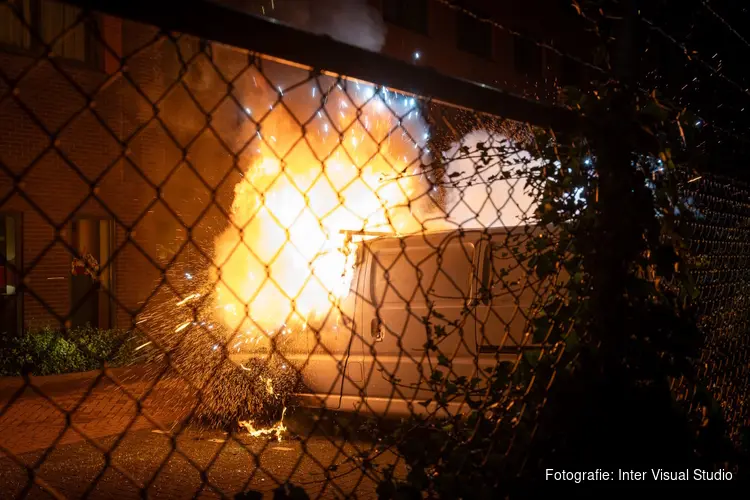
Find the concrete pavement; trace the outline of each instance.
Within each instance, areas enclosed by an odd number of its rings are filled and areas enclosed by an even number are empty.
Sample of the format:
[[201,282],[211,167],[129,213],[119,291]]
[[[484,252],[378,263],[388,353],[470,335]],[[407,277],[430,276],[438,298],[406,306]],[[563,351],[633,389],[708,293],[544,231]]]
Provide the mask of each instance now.
[[[326,429],[310,433],[309,420],[295,419],[294,411],[286,421],[290,430],[281,442],[269,437],[251,437],[246,432],[229,433],[188,425],[183,422],[185,403],[190,403],[190,390],[176,391],[174,381],[154,384],[154,380],[133,370],[112,370],[111,375],[116,381],[98,378],[100,372],[49,377],[32,377],[30,387],[20,378],[0,378],[0,489],[2,498],[49,498],[50,494],[64,498],[139,498],[142,491],[152,498],[233,498],[234,494],[250,489],[267,493],[287,481],[302,486],[312,498],[374,498],[378,472],[368,467],[364,469],[354,457],[372,452],[374,444],[359,440],[348,440],[328,434]],[[373,460],[376,468],[395,462],[395,456],[386,451]],[[148,392],[140,410],[134,399]]]
[[[114,380],[102,376],[100,371],[44,377],[31,377],[27,384],[21,377],[3,377],[0,381],[0,454],[19,454],[56,445],[67,444],[119,434],[128,430],[159,428],[170,425],[179,419],[181,413],[165,404],[168,388],[161,382],[145,379],[137,369],[115,369],[108,372]],[[148,390],[152,390],[143,401],[139,413],[136,399],[142,397]]]

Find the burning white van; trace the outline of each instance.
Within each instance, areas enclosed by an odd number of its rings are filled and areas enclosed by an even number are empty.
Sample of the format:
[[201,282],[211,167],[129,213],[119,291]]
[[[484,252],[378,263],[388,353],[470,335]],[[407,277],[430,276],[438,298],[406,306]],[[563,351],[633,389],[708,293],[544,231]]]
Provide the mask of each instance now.
[[[406,414],[424,409],[419,403],[430,396],[425,383],[437,365],[440,354],[451,361],[450,368],[454,374],[481,377],[485,368],[504,358],[514,361],[520,348],[532,347],[526,331],[527,319],[534,297],[545,294],[549,283],[536,279],[510,249],[522,247],[533,235],[531,226],[436,232],[401,237],[380,236],[360,243],[350,292],[320,326],[309,325],[294,342],[296,349],[279,350],[301,373],[307,389],[300,396],[304,404],[332,409],[394,415]],[[436,344],[437,350],[425,349],[429,342]]]

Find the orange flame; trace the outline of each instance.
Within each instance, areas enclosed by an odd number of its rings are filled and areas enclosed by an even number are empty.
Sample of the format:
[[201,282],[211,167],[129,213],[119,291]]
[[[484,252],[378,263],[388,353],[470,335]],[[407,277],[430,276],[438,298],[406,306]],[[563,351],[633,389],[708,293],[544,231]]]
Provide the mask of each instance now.
[[266,435],[275,435],[278,442],[282,441],[283,433],[287,431],[287,427],[284,425],[283,421],[286,411],[284,407],[280,420],[271,427],[258,429],[255,428],[251,420],[247,421],[239,421],[239,425],[245,428],[252,437],[260,437]]
[[[341,230],[405,233],[421,230],[420,213],[414,209],[413,201],[428,193],[429,186],[420,171],[426,133],[414,99],[396,95],[384,90],[377,92],[370,86],[348,83],[346,90],[339,84],[329,90],[322,110],[305,128],[304,138],[299,124],[285,111],[272,110],[262,121],[263,134],[258,132],[259,156],[236,187],[232,211],[232,226],[217,238],[215,245],[215,262],[221,281],[216,294],[218,316],[229,329],[250,332],[259,328],[269,335],[291,322],[305,323],[311,315],[324,315],[349,293],[357,244],[347,241]],[[317,87],[312,87],[313,102],[322,102],[315,98]],[[293,107],[295,100],[285,98],[285,104]]]

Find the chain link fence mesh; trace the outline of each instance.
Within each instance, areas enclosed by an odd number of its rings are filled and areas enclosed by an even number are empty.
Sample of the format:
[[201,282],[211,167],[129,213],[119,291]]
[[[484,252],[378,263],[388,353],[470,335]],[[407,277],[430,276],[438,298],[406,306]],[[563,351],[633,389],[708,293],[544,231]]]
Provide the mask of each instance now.
[[742,433],[747,424],[747,322],[748,306],[745,294],[747,247],[747,186],[741,181],[721,176],[703,175],[689,180],[682,186],[682,194],[695,219],[684,224],[684,237],[689,250],[695,283],[699,294],[696,300],[699,326],[704,336],[704,342],[699,377],[704,385],[701,389],[713,394],[725,418],[731,437],[738,443],[747,439]]
[[[247,489],[265,491],[290,482],[323,496],[371,496],[385,464],[404,474],[391,450],[377,448],[348,423],[358,415],[376,416],[384,427],[388,419],[432,410],[418,404],[430,396],[424,382],[442,359],[450,359],[459,375],[474,376],[500,356],[512,362],[530,342],[524,332],[529,307],[546,285],[531,278],[512,250],[532,237],[533,194],[513,168],[530,164],[533,141],[530,126],[468,111],[374,84],[339,77],[186,35],[46,1],[3,3],[2,14],[10,39],[24,54],[2,54],[2,200],[4,244],[6,343],[15,335],[52,337],[45,347],[56,355],[93,357],[102,368],[94,375],[65,382],[66,390],[28,374],[39,370],[32,360],[11,360],[25,377],[9,384],[3,410],[4,489],[22,497],[45,491],[55,496],[169,494],[184,492],[226,497]],[[425,349],[427,319],[441,335],[436,349]],[[477,142],[504,152],[490,161],[476,149]],[[31,433],[22,431],[35,411],[42,417]],[[97,349],[97,337],[113,338],[109,352]],[[74,482],[68,476],[72,462],[81,476]]]
[[[435,372],[441,367],[453,378],[473,379],[478,395],[500,366],[512,377],[523,357],[546,348],[555,354],[561,347],[531,332],[530,322],[566,278],[561,271],[537,277],[522,250],[538,238],[554,238],[555,230],[537,223],[536,210],[542,187],[530,181],[528,173],[540,168],[534,124],[518,122],[206,40],[54,2],[18,1],[0,5],[6,43],[20,52],[0,52],[0,196],[5,362],[23,376],[3,380],[0,416],[3,490],[20,497],[48,494],[54,497],[172,495],[231,497],[246,490],[268,492],[291,482],[316,497],[372,497],[385,471],[404,478],[408,472],[395,451],[372,438],[399,418],[420,414],[439,419],[446,408],[434,405]],[[742,342],[745,325],[741,295],[728,291],[743,280],[741,228],[732,228],[745,191],[705,180],[687,187],[714,225],[694,222],[691,244],[702,266],[698,279],[709,338],[709,371],[727,361],[725,351]],[[23,338],[35,338],[53,358],[48,373],[69,369],[73,358],[88,358],[98,370],[82,375],[38,379],[40,360],[17,353]],[[727,406],[742,407],[742,373],[733,382],[712,389],[726,395]],[[531,379],[542,400],[555,371]],[[531,385],[513,388],[520,408],[532,392]],[[467,409],[458,398],[445,406],[456,413]]]

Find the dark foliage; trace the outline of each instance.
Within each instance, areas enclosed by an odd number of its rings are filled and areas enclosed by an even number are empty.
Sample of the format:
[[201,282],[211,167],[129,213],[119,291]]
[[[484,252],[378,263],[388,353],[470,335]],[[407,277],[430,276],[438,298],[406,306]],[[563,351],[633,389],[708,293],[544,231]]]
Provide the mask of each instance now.
[[87,371],[101,368],[105,362],[110,366],[123,366],[131,364],[147,351],[147,349],[135,350],[147,341],[140,335],[117,329],[101,329],[90,327],[74,328],[64,332],[49,327],[36,330],[32,330],[21,336],[6,336],[0,339],[3,348],[0,352],[0,375],[12,376],[24,374],[39,375],[37,376]]

